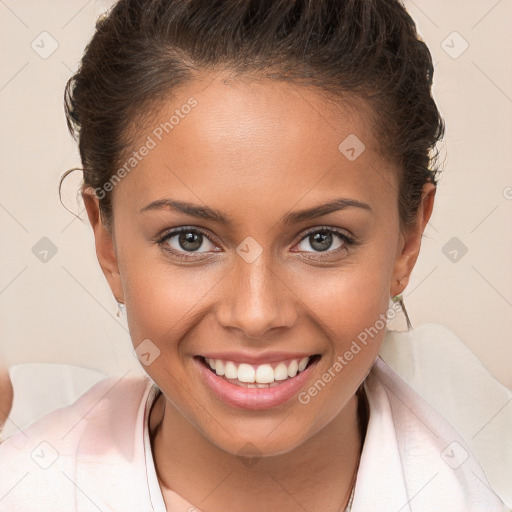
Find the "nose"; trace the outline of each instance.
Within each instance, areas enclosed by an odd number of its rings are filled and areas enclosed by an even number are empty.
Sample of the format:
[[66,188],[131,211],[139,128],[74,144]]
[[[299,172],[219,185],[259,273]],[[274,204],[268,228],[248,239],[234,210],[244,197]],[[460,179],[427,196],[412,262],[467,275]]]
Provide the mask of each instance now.
[[217,318],[220,324],[225,328],[237,329],[243,332],[244,336],[249,339],[261,338],[270,330],[280,328],[290,328],[296,320],[297,312],[294,303],[297,298],[294,294],[292,283],[287,283],[279,273],[271,267],[269,261],[261,254],[254,262],[248,263],[240,257],[231,272],[226,276],[221,301],[217,308]]

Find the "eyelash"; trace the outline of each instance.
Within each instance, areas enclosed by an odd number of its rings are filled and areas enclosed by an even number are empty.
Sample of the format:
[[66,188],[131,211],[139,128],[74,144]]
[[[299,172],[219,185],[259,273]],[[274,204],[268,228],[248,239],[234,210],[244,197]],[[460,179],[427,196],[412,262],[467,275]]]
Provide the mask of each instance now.
[[204,230],[197,227],[183,226],[163,234],[157,243],[162,249],[170,253],[174,256],[183,261],[190,261],[192,260],[197,261],[196,257],[189,255],[198,254],[197,252],[193,252],[187,253],[180,252],[173,249],[169,246],[164,247],[165,242],[167,242],[171,238],[183,232],[192,232],[201,234],[213,243],[214,243],[210,238],[209,234]]
[[[164,244],[173,237],[183,232],[187,232],[200,233],[212,243],[214,243],[207,232],[200,227],[183,226],[163,234],[156,242],[164,250],[170,253],[174,256],[183,261],[197,261],[196,257],[190,255],[203,253],[193,252],[186,253],[174,250],[168,246],[164,247]],[[319,226],[307,230],[300,239],[298,244],[307,239],[310,235],[321,232],[324,233],[333,233],[339,237],[344,244],[344,245],[334,250],[320,251],[311,251],[316,254],[317,254],[321,257],[324,255],[331,255],[336,254],[344,249],[358,245],[355,239],[338,229],[326,226]]]

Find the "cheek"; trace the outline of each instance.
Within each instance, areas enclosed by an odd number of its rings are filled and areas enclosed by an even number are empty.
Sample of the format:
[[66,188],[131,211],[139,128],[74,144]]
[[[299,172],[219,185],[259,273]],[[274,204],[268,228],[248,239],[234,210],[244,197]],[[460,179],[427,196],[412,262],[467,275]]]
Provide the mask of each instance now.
[[391,245],[386,251],[381,244],[368,248],[358,262],[329,272],[322,271],[313,276],[299,281],[303,288],[299,291],[300,297],[307,297],[308,304],[322,330],[330,339],[329,348],[325,362],[327,369],[332,369],[332,374],[339,375],[343,372],[343,378],[333,378],[332,392],[340,399],[346,393],[342,390],[345,386],[355,391],[378,355],[386,327],[386,315],[389,305],[389,282],[394,260]]
[[388,308],[390,296],[389,291],[390,276],[393,269],[393,254],[376,249],[367,251],[359,261],[355,259],[344,267],[333,269],[319,269],[315,272],[300,274],[295,281],[297,293],[334,338],[344,344],[350,339],[354,339],[366,329],[374,326]]
[[373,265],[354,266],[328,274],[320,274],[313,281],[302,280],[301,296],[308,297],[308,306],[311,316],[319,327],[319,334],[329,338],[317,380],[299,396],[299,401],[315,420],[312,431],[320,425],[328,424],[339,413],[356,391],[370,370],[379,352],[386,326],[386,314],[389,303],[389,266],[381,260]]
[[184,332],[191,327],[194,317],[220,277],[217,272],[197,268],[181,269],[165,264],[154,264],[145,266],[132,260],[124,275],[123,282],[125,290],[126,311],[133,343],[137,344],[138,340],[148,338],[158,340],[172,340],[180,337],[180,333]]

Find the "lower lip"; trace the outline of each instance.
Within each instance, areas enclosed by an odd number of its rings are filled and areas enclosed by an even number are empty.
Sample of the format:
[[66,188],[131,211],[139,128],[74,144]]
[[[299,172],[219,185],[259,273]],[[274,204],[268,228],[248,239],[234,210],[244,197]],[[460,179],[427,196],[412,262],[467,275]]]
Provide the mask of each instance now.
[[218,397],[231,406],[251,410],[260,410],[267,409],[278,406],[286,402],[296,394],[309,378],[320,359],[315,360],[305,369],[295,377],[285,381],[277,386],[265,388],[248,388],[236,385],[229,382],[218,376],[206,366],[207,363],[201,357],[195,357],[194,361],[197,366],[200,373],[210,388],[215,392]]

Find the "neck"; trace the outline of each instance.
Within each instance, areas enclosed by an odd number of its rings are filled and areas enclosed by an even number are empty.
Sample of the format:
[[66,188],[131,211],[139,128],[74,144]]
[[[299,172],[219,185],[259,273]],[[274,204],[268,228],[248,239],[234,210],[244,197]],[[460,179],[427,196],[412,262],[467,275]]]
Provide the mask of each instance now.
[[[358,419],[358,396],[353,396],[339,414],[319,432],[310,437],[299,446],[286,453],[244,461],[239,457],[223,450],[207,439],[161,394],[150,413],[150,432],[154,460],[163,495],[167,505],[166,495],[173,491],[199,509],[213,512],[231,510],[243,510],[247,512],[261,512],[263,502],[266,510],[295,511],[299,509],[339,512],[345,510],[356,477],[363,439]],[[363,416],[362,431],[366,431],[366,420]]]

